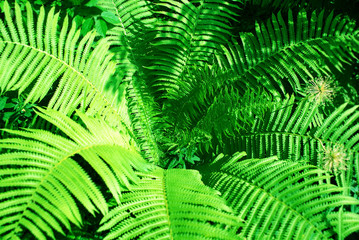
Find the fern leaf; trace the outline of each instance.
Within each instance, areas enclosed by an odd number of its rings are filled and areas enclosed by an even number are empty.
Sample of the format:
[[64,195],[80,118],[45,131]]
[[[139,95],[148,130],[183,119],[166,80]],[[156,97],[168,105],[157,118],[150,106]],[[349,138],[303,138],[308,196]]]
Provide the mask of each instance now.
[[161,159],[163,154],[158,145],[158,143],[160,140],[161,132],[161,128],[163,125],[160,128],[159,126],[163,121],[160,116],[157,105],[154,101],[152,97],[145,88],[143,84],[143,79],[140,79],[137,74],[132,77],[132,79],[127,89],[127,97],[128,105],[130,113],[130,117],[133,129],[142,153],[144,158],[153,163],[161,164]]
[[147,76],[144,69],[145,64],[143,59],[149,47],[147,42],[157,20],[153,15],[151,8],[151,4],[146,1],[128,0],[118,0],[114,1],[104,0],[96,2],[96,6],[113,16],[117,20],[118,24],[108,33],[119,71],[118,75],[122,77],[119,81],[126,86],[126,101],[128,108],[129,118],[138,144],[141,150],[143,157],[151,162],[160,163],[163,154],[158,143],[161,134],[159,129],[163,128],[160,117],[161,113],[151,94],[151,90],[147,82]]
[[158,32],[156,39],[153,43],[156,47],[156,57],[152,59],[150,69],[154,71],[148,73],[153,76],[152,85],[156,92],[159,92],[160,98],[174,98],[182,92],[178,83],[181,81],[187,68],[194,65],[201,66],[210,62],[214,51],[227,41],[231,35],[229,21],[234,20],[235,12],[239,7],[232,1],[218,1],[212,0],[194,1],[180,0],[172,1],[162,0],[157,4],[161,10],[157,11],[164,20],[160,22],[156,28]]
[[59,25],[59,13],[55,13],[54,7],[47,14],[42,6],[39,15],[35,17],[30,3],[26,3],[26,16],[22,15],[19,5],[15,2],[15,21],[12,20],[9,4],[4,2],[5,23],[0,19],[0,88],[2,92],[13,91],[25,92],[27,96],[26,102],[34,102],[41,101],[47,95],[53,95],[47,106],[70,115],[77,109],[80,108],[92,115],[96,114],[102,116],[113,125],[120,125],[122,119],[127,113],[116,99],[118,95],[106,90],[106,83],[115,70],[115,63],[110,60],[112,56],[108,51],[110,45],[106,39],[95,43],[95,33],[91,32],[81,39],[79,30],[74,23],[71,25],[67,16],[63,19],[63,23]]
[[[247,91],[242,97],[235,88],[224,85],[231,77],[231,73],[222,72],[217,66],[210,66],[206,65],[203,67],[194,67],[187,71],[186,75],[180,85],[181,93],[176,100],[169,101],[165,106],[165,114],[171,124],[171,128],[169,128],[170,135],[173,135],[173,142],[184,145],[190,142],[196,142],[202,152],[207,152],[216,148],[217,144],[213,145],[208,141],[212,135],[221,142],[222,136],[236,136],[238,132],[243,130],[252,126],[256,117],[260,118],[264,116],[265,112],[271,109],[272,101],[271,96],[262,90],[252,91]],[[203,134],[210,136],[203,140]]]
[[102,15],[108,15],[117,20],[113,29],[109,30],[107,34],[112,47],[110,51],[114,52],[117,65],[124,77],[123,81],[130,81],[134,73],[140,70],[141,66],[139,52],[143,53],[143,48],[139,49],[135,44],[140,44],[147,32],[153,29],[157,20],[153,15],[151,3],[143,0],[117,0],[113,1],[109,0],[101,0],[96,2],[95,6],[104,11]]
[[102,179],[116,200],[120,201],[121,190],[130,188],[131,184],[139,180],[133,170],[146,171],[148,165],[135,150],[130,141],[126,137],[110,126],[104,120],[100,120],[78,113],[87,128],[83,127],[63,114],[53,110],[41,110],[40,116],[58,127],[68,138],[63,137],[44,130],[25,130],[21,131],[11,130],[5,130],[20,137],[0,140],[0,148],[6,149],[10,151],[0,155],[0,214],[0,236],[4,239],[11,239],[24,229],[28,230],[38,239],[54,238],[53,230],[63,233],[63,226],[70,230],[70,223],[80,226],[82,222],[81,214],[77,205],[77,201],[83,205],[92,215],[98,211],[104,214],[108,212],[108,206],[103,195],[91,178],[90,173],[79,163],[77,155],[81,156],[84,160]]
[[238,76],[232,82],[243,94],[247,88],[257,89],[258,85],[262,86],[274,95],[284,95],[301,89],[301,81],[307,82],[309,79],[313,79],[315,75],[328,75],[332,70],[324,62],[324,60],[328,62],[330,67],[335,68],[340,71],[343,69],[343,63],[349,63],[350,59],[356,58],[353,53],[358,51],[357,47],[359,42],[357,31],[353,22],[339,16],[341,15],[324,17],[324,11],[319,13],[313,12],[309,18],[304,10],[300,11],[297,16],[293,16],[291,9],[288,14],[288,21],[284,20],[281,13],[273,17],[265,23],[256,23],[255,34],[249,33],[241,33],[239,42],[234,41],[221,49],[224,50],[217,56],[217,60],[223,69],[231,70]]
[[[359,117],[357,110],[358,106],[347,108],[347,104],[343,104],[334,111],[328,117],[323,119],[321,125],[315,126],[314,124],[318,111],[317,105],[303,101],[297,106],[294,102],[294,98],[292,97],[276,108],[276,110],[268,112],[263,120],[256,119],[252,129],[241,132],[237,137],[227,137],[221,142],[217,139],[213,139],[213,145],[220,145],[222,150],[228,154],[232,154],[236,148],[247,152],[250,158],[261,158],[275,156],[282,160],[300,161],[309,162],[321,168],[329,171],[341,173],[341,179],[337,179],[339,185],[345,188],[345,193],[348,194],[353,177],[358,179],[359,139],[358,131],[359,127],[358,121]],[[329,157],[333,154],[336,154],[336,159]]]
[[333,225],[337,232],[339,233],[340,221],[342,225],[342,230],[341,228],[342,233],[341,235],[342,239],[344,239],[352,233],[354,232],[358,232],[359,230],[359,215],[351,212],[344,212],[340,213],[334,212],[336,213],[330,213],[328,216],[328,220],[330,221],[331,225]]
[[144,175],[139,184],[130,192],[123,193],[121,201],[123,203],[108,213],[102,220],[102,226],[98,231],[103,231],[110,230],[105,239],[226,239],[230,240],[235,239],[240,239],[234,234],[239,225],[238,219],[231,214],[231,209],[227,207],[224,201],[218,196],[218,192],[206,186],[201,182],[199,173],[194,170],[186,170],[180,169],[164,170],[159,168],[150,174]]
[[[245,223],[242,232],[243,236],[250,239],[329,239],[336,234],[328,220],[333,219],[334,213],[331,209],[345,205],[359,205],[359,200],[341,195],[342,188],[330,184],[330,177],[323,171],[313,166],[284,161],[279,161],[274,157],[263,159],[254,159],[239,161],[246,153],[239,153],[228,159],[220,156],[207,169],[203,168],[202,171],[204,182],[215,189],[219,190],[238,216],[244,219]],[[357,219],[357,214],[342,212],[343,228],[347,230],[346,235],[350,234],[356,228],[351,228],[351,220],[354,214]],[[333,226],[337,226],[337,222],[332,221]]]

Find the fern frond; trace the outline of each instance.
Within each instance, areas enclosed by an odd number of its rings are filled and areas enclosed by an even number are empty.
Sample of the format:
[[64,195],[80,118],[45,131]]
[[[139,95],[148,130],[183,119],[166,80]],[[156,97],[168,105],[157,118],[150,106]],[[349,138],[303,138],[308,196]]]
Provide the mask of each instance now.
[[152,58],[149,74],[154,78],[151,81],[151,85],[161,98],[175,98],[182,93],[179,84],[187,68],[195,65],[202,66],[206,63],[210,63],[215,50],[220,49],[220,44],[224,44],[230,38],[230,20],[234,20],[235,12],[239,7],[232,1],[218,1],[210,0],[196,1],[178,0],[172,1],[162,0],[156,5],[161,8],[157,12],[163,20],[155,27],[158,32],[156,39],[153,43],[156,47],[156,56]]
[[[359,114],[356,110],[358,106],[347,109],[345,104],[341,105],[331,114],[317,125],[315,121],[318,111],[318,105],[309,102],[301,101],[297,106],[294,102],[294,96],[284,101],[272,111],[268,111],[262,120],[256,119],[252,128],[242,132],[232,142],[234,148],[237,147],[248,152],[249,157],[254,158],[260,157],[260,158],[278,155],[279,159],[289,159],[294,161],[298,161],[304,158],[307,160],[311,159],[313,164],[318,163],[314,160],[320,159],[318,150],[322,149],[322,144],[330,146],[337,145],[343,145],[347,151],[358,151],[358,139],[357,132],[359,128],[358,122]],[[227,146],[224,149],[231,151]]]
[[57,135],[47,131],[30,129],[21,131],[9,130],[4,131],[20,136],[16,138],[0,139],[0,148],[6,149],[10,151],[0,155],[0,215],[0,236],[4,239],[11,239],[24,229],[29,230],[38,240],[50,238],[55,239],[53,230],[63,233],[63,226],[70,230],[70,223],[80,226],[83,222],[76,202],[80,202],[92,215],[99,211],[103,214],[107,213],[108,207],[103,195],[91,178],[92,173],[86,171],[77,159],[79,155],[99,175],[112,194],[115,200],[119,203],[121,191],[130,188],[131,184],[139,180],[134,170],[144,171],[149,167],[134,148],[128,138],[110,126],[103,120],[99,120],[79,113],[80,118],[86,126],[86,129],[63,114],[53,110],[41,110],[40,116],[58,127],[68,138]]
[[[349,195],[349,186],[351,185],[352,177],[359,179],[359,136],[358,132],[359,128],[359,113],[357,110],[358,106],[347,108],[347,104],[343,104],[334,111],[318,125],[315,125],[315,119],[318,112],[317,105],[310,102],[301,101],[298,105],[294,104],[294,99],[293,97],[283,102],[283,105],[277,107],[276,110],[268,112],[263,120],[256,120],[251,130],[242,132],[236,137],[223,140],[222,150],[231,155],[237,149],[248,152],[249,158],[261,158],[275,156],[282,160],[301,161],[308,162],[326,170],[335,172],[347,166],[348,171],[341,171],[343,175],[342,179],[338,179],[338,184],[345,187],[345,192]],[[334,152],[338,157],[342,156],[343,160],[330,158]],[[328,161],[343,161],[336,166],[335,163],[328,163]],[[329,165],[333,165],[331,169],[325,168]]]
[[[294,103],[294,96],[286,99],[274,109],[267,112],[262,120],[256,119],[251,128],[243,131],[232,140],[237,144],[231,146],[230,143],[223,148],[227,154],[231,151],[235,152],[235,148],[245,151],[248,153],[249,158],[261,158],[278,155],[279,159],[290,159],[297,162],[303,156],[300,155],[302,147],[307,146],[307,134],[310,130],[310,124],[312,124],[313,118],[318,111],[318,106],[304,101],[302,101],[297,107]],[[304,151],[306,157],[308,158],[312,156],[306,151]],[[299,142],[303,145],[298,146]],[[292,155],[293,152],[297,155]]]
[[239,225],[238,219],[231,214],[231,209],[227,207],[224,201],[219,197],[218,192],[204,185],[200,179],[201,177],[198,171],[178,169],[164,170],[159,168],[150,174],[144,175],[139,184],[132,189],[133,191],[123,193],[121,200],[122,204],[108,213],[102,220],[102,226],[98,231],[103,231],[110,230],[105,239],[229,239],[227,240],[239,239],[235,232]]
[[143,157],[151,162],[160,163],[162,153],[157,143],[161,137],[158,129],[162,129],[160,118],[161,113],[151,94],[147,81],[147,77],[144,69],[145,65],[144,60],[146,56],[148,46],[147,42],[157,20],[153,15],[151,5],[148,1],[126,0],[119,0],[113,1],[105,0],[101,0],[96,3],[96,6],[105,11],[106,14],[111,14],[117,21],[116,27],[111,30],[108,33],[112,48],[111,50],[115,53],[117,65],[122,84],[126,85],[126,102],[128,107],[129,117],[132,127]]
[[340,231],[340,221],[342,225],[341,234],[337,234],[342,238],[340,239],[344,239],[352,233],[354,232],[358,232],[359,230],[359,215],[351,212],[344,212],[346,213],[340,212],[335,212],[333,213],[328,214],[328,219],[330,222],[332,226],[334,226],[336,232],[339,233]]
[[284,20],[281,13],[262,23],[256,23],[255,34],[249,33],[241,33],[239,42],[234,41],[222,49],[222,53],[217,55],[217,60],[223,69],[231,70],[237,75],[233,81],[234,85],[243,92],[248,88],[256,89],[259,85],[265,88],[274,95],[284,95],[300,89],[302,81],[306,82],[309,79],[313,79],[315,75],[329,75],[332,71],[330,67],[335,68],[338,70],[343,70],[343,63],[349,63],[350,59],[356,58],[352,52],[358,52],[359,41],[358,34],[354,22],[340,16],[341,15],[334,16],[333,12],[326,16],[324,11],[317,13],[308,14],[303,10],[295,17],[290,9],[288,15],[288,20]]
[[100,0],[95,2],[95,6],[106,12],[101,15],[108,15],[114,18],[117,18],[116,22],[111,22],[121,28],[124,32],[126,36],[133,35],[139,35],[138,31],[142,30],[137,25],[145,25],[148,27],[152,27],[156,20],[153,16],[152,6],[150,2],[143,0]]
[[142,153],[143,157],[149,161],[160,165],[163,153],[162,152],[158,145],[161,140],[161,130],[164,125],[163,119],[161,119],[157,104],[154,101],[153,97],[146,90],[144,80],[140,78],[136,73],[132,78],[131,82],[127,88],[127,99],[130,115],[133,130]]
[[117,65],[121,72],[123,73],[124,81],[129,81],[134,73],[140,69],[141,67],[139,52],[143,52],[144,48],[140,48],[135,44],[140,44],[144,41],[143,37],[146,36],[147,32],[153,29],[157,21],[153,14],[152,8],[152,4],[147,1],[141,0],[101,0],[96,2],[95,6],[104,11],[102,15],[107,15],[116,20],[114,21],[115,27],[109,30],[107,34],[112,47],[110,51],[114,52]]
[[222,151],[221,149],[216,147],[223,145],[223,138],[232,138],[238,135],[238,132],[242,132],[252,127],[257,119],[263,120],[267,112],[274,108],[277,104],[272,98],[271,96],[264,91],[260,90],[254,91],[247,91],[242,97],[235,88],[231,87],[221,89],[220,94],[217,94],[213,101],[203,116],[198,121],[192,131],[194,132],[201,131],[207,132],[215,141],[207,141],[199,144],[199,150],[202,152],[209,152],[215,150]]
[[59,21],[59,13],[55,13],[54,7],[47,14],[42,6],[39,15],[35,17],[30,3],[26,3],[26,17],[21,13],[19,5],[15,2],[15,20],[12,19],[9,4],[4,2],[5,21],[0,20],[0,86],[1,92],[16,91],[28,93],[26,102],[34,102],[41,101],[47,94],[52,96],[47,106],[70,115],[79,108],[91,115],[100,115],[113,125],[119,125],[123,116],[127,114],[117,100],[117,94],[106,90],[106,83],[115,70],[115,63],[110,60],[112,56],[108,51],[110,45],[106,39],[95,43],[95,33],[91,32],[81,39],[80,32],[75,23],[71,24],[66,16],[60,26]]
[[[239,161],[246,153],[239,153],[228,159],[223,159],[219,156],[208,168],[202,171],[204,182],[215,189],[219,190],[238,216],[244,219],[245,223],[242,232],[243,236],[250,239],[331,239],[335,234],[328,220],[333,216],[329,212],[344,205],[358,205],[359,201],[355,198],[343,196],[339,187],[330,184],[330,177],[323,171],[313,166],[284,161],[279,161],[274,157],[263,159],[254,159]],[[347,235],[354,230],[351,226],[352,213],[348,214],[344,212],[342,216],[344,220],[343,225]],[[338,225],[333,220],[332,225]]]
[[178,82],[178,86],[181,91],[177,94],[177,98],[168,101],[165,105],[165,113],[169,118],[169,120],[175,129],[192,129],[205,113],[216,97],[220,95],[221,87],[226,80],[228,76],[227,74],[220,71],[214,66],[204,65],[206,66],[200,67],[196,66],[190,69],[187,69],[182,81]]
[[[221,142],[221,136],[237,135],[238,131],[252,126],[256,117],[262,118],[265,112],[273,105],[271,96],[262,90],[252,91],[247,91],[243,96],[234,88],[230,86],[226,86],[226,82],[231,78],[231,73],[222,72],[216,65],[210,66],[206,65],[203,67],[194,67],[187,70],[183,81],[179,84],[181,91],[177,99],[169,100],[165,105],[165,109],[164,114],[168,117],[171,127],[169,131],[175,142],[184,144],[190,142],[204,134],[209,136],[212,135],[217,137]],[[209,148],[216,148],[210,144],[210,141],[200,143],[201,150],[208,152]]]

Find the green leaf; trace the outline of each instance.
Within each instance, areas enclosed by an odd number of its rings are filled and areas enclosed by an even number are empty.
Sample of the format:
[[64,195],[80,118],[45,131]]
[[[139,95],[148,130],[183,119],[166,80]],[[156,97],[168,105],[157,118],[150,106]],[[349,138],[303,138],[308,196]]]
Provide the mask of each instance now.
[[24,116],[26,117],[30,117],[31,116],[31,112],[29,111],[25,111]]
[[189,157],[188,162],[189,162],[193,164],[195,164],[195,161],[200,161],[200,158],[198,156],[194,156],[190,158]]
[[6,103],[5,106],[5,108],[12,108],[16,106],[16,104],[12,103]]
[[101,17],[107,22],[111,24],[116,25],[120,24],[121,22],[117,16],[114,13],[107,11],[103,12],[102,11]]
[[89,19],[86,19],[82,25],[81,35],[82,34],[84,36],[89,32],[90,32],[93,27],[94,23],[94,20],[91,18],[87,18]]
[[5,112],[3,118],[4,121],[7,121],[11,116],[15,114],[15,112]]
[[2,96],[4,97],[0,97],[0,111],[4,109],[6,104],[6,102],[8,98],[9,97]]
[[78,15],[76,15],[73,20],[76,24],[76,26],[80,27],[81,26],[83,30],[84,26],[83,23],[82,25],[84,18],[82,16]]
[[107,25],[105,21],[101,19],[96,19],[95,27],[97,32],[103,37],[106,37],[106,33],[108,28],[107,29]]
[[99,1],[100,0],[91,0],[91,1],[85,4],[85,6],[90,7],[99,7],[97,5]]

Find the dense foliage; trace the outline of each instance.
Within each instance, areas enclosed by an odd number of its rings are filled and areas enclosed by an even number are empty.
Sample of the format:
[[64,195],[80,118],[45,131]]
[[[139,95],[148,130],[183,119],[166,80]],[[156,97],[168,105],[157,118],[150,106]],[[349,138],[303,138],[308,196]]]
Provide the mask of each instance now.
[[39,0],[0,1],[0,160],[0,238],[5,240],[28,239],[313,239],[357,239],[359,234],[359,60],[359,37],[358,16],[354,9],[359,6],[359,1],[277,0],[74,0],[59,1]]

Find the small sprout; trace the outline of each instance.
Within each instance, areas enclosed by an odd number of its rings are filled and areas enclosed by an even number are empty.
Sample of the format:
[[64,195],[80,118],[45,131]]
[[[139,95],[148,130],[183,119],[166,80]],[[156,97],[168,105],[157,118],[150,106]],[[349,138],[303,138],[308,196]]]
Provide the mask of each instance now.
[[347,165],[345,161],[349,159],[346,154],[343,146],[334,145],[333,147],[330,146],[326,147],[321,143],[322,145],[324,157],[323,158],[323,168],[328,171],[333,171],[335,172],[339,170],[346,170]]
[[305,90],[306,95],[308,96],[309,100],[317,103],[321,105],[325,105],[326,102],[330,102],[332,99],[335,93],[336,89],[333,83],[333,80],[329,77],[319,77],[310,81],[309,82],[307,87]]

